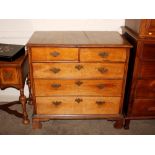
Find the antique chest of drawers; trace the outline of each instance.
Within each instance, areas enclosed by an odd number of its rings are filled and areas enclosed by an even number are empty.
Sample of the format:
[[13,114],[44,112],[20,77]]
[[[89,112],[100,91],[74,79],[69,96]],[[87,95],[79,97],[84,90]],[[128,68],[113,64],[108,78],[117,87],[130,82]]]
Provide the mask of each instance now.
[[132,50],[129,64],[128,81],[127,87],[126,90],[126,102],[125,100],[126,105],[124,110],[126,115],[125,128],[128,129],[130,120],[135,119],[151,119],[155,118],[155,20],[148,19],[145,19],[141,20],[126,20],[126,25],[123,29],[123,31],[124,35],[133,46],[134,47]]
[[73,31],[69,32],[35,32],[29,41],[27,45],[30,67],[30,72],[32,88],[34,109],[33,122],[33,128],[41,128],[41,121],[46,121],[52,119],[101,119],[116,120],[115,127],[121,128],[123,124],[122,110],[124,94],[124,90],[126,81],[126,75],[128,67],[128,63],[129,53],[131,45],[117,32],[76,32]]

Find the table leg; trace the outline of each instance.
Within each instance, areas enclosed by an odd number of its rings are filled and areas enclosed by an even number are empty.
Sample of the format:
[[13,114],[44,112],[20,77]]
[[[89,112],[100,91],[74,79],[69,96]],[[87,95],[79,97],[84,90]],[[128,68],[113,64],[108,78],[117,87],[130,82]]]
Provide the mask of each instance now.
[[32,95],[31,88],[30,75],[28,73],[27,82],[27,83],[29,91],[29,95],[28,104],[31,105],[32,105]]
[[24,94],[24,90],[22,87],[20,90],[20,95],[19,100],[22,105],[23,113],[23,123],[25,124],[29,124],[30,120],[29,122],[28,115],[26,109],[26,96]]

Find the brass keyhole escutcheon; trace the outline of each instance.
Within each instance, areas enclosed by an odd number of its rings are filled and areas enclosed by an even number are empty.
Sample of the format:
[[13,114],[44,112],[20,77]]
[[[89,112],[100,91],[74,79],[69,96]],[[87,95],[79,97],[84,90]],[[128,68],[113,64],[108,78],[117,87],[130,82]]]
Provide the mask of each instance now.
[[76,98],[75,101],[75,102],[79,103],[83,101],[84,100],[80,98]]
[[84,69],[83,68],[83,66],[81,65],[77,65],[74,67],[78,70]]
[[60,105],[62,102],[60,101],[53,101],[52,104],[54,104],[56,106]]
[[76,81],[75,84],[79,86],[80,86],[84,83],[81,81]]

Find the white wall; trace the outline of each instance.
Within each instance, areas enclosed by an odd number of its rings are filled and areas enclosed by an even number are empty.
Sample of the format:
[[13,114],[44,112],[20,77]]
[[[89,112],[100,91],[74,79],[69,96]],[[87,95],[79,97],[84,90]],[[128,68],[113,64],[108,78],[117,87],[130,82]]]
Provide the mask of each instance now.
[[[70,30],[74,30],[81,31],[79,30],[92,31],[117,31],[121,33],[121,29],[120,27],[124,25],[125,21],[126,20],[41,20],[23,19],[19,20],[15,19],[7,20],[1,19],[0,22],[0,43],[5,43],[22,44],[26,44],[28,40],[34,31],[40,30],[44,31],[49,30],[47,31],[62,30]],[[11,101],[12,99],[12,98],[17,99],[19,95],[18,91],[14,89],[9,88],[3,91],[0,90],[0,101],[8,99],[8,96],[11,96]],[[26,95],[28,95],[27,85],[25,88]]]

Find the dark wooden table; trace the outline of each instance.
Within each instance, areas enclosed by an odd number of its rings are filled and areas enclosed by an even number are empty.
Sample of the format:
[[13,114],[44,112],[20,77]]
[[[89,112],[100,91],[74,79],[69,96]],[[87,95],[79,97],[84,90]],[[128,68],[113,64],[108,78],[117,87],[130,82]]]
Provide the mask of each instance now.
[[[13,114],[18,117],[22,117],[23,119],[23,123],[25,124],[29,124],[29,121],[26,109],[26,104],[28,100],[30,104],[31,102],[31,89],[28,71],[28,60],[27,53],[24,55],[23,55],[14,61],[10,62],[2,61],[0,61],[0,91],[4,90],[4,89],[12,87],[20,91],[19,102],[14,102],[6,103],[2,105],[0,105],[0,110],[3,110],[9,113],[9,114]],[[18,104],[21,103],[23,112],[22,114],[15,110],[12,110],[8,107],[15,105],[13,104]],[[24,87],[26,79],[27,76],[27,82],[29,89],[29,99],[27,100],[25,95],[24,94]],[[1,102],[1,98],[0,100]]]

